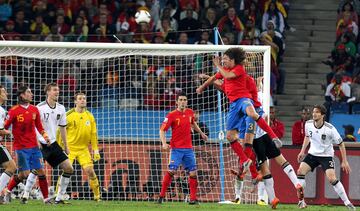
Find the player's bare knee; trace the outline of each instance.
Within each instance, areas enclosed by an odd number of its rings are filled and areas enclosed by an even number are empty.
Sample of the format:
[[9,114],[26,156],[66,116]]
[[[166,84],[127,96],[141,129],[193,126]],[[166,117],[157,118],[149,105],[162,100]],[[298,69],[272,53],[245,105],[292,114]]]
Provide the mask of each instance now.
[[74,170],[72,166],[70,165],[65,165],[63,169],[64,173],[66,173],[72,175],[74,172]]
[[236,136],[236,132],[230,131],[228,131],[226,135],[227,140],[230,142],[236,141],[237,140]]
[[174,170],[168,170],[169,175],[172,177],[175,175],[176,171]]
[[190,179],[191,178],[195,178],[196,180],[197,176],[197,172],[195,171],[190,171],[189,174]]
[[36,171],[38,176],[42,176],[46,174],[45,173],[44,169],[37,169]]
[[11,175],[15,174],[16,170],[17,170],[15,162],[12,160],[8,162],[7,162],[5,166],[4,164],[5,171],[10,175],[11,173]]
[[299,167],[297,171],[297,175],[305,175],[304,171]]

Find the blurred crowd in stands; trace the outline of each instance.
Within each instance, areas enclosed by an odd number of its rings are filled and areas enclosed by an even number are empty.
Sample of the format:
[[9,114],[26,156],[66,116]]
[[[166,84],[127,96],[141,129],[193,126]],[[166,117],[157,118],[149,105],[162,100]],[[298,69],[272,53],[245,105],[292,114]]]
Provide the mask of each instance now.
[[327,85],[325,95],[325,104],[328,109],[328,118],[333,113],[360,113],[360,54],[359,56],[360,48],[360,40],[358,35],[359,27],[360,3],[356,0],[341,0],[339,4],[336,25],[336,39],[331,54],[323,63],[330,66],[331,70],[326,77]]
[[[273,94],[283,94],[285,75],[285,71],[279,66],[282,61],[285,48],[285,34],[286,30],[295,31],[287,23],[290,3],[286,0],[141,0],[15,0],[0,0],[0,30],[4,40],[55,41],[90,42],[156,43],[201,44],[213,45],[214,36],[214,27],[218,27],[221,37],[219,44],[268,45],[272,46],[271,55],[271,90]],[[72,69],[79,69],[83,73],[81,65],[77,62],[65,65],[60,61],[49,64],[59,69],[53,69],[49,75],[55,77],[59,83],[72,90],[83,88],[77,80],[83,79],[92,85],[104,83],[104,94],[110,94],[114,95],[120,91],[106,88],[127,87],[128,83],[124,85],[122,79],[132,75],[136,78],[130,82],[135,91],[146,81],[147,94],[143,96],[144,104],[149,104],[149,108],[158,109],[161,104],[157,98],[167,102],[169,96],[162,95],[173,95],[177,88],[184,89],[177,84],[178,78],[174,79],[174,75],[185,76],[200,74],[202,70],[211,69],[207,74],[212,73],[211,59],[206,56],[194,57],[194,61],[187,61],[186,64],[196,63],[189,67],[177,67],[183,63],[183,59],[173,59],[171,64],[164,64],[161,58],[154,58],[150,61],[139,61],[135,58],[126,58],[113,61],[102,61],[108,65],[103,68],[104,72],[98,74],[86,72],[88,76],[80,76]],[[30,82],[32,74],[27,78],[16,73],[15,68],[3,67],[1,75],[9,75],[7,79],[2,77],[1,83],[10,78],[14,84],[24,80]],[[44,61],[27,61],[23,59],[13,59],[10,63],[2,59],[1,65],[17,65],[21,67],[33,68],[42,67],[35,64]],[[151,23],[135,23],[134,14],[141,9],[147,10],[151,15]],[[141,73],[129,73],[123,69],[130,65],[136,65],[131,70],[137,69],[145,71]],[[188,78],[182,82],[194,81],[194,78]],[[39,70],[38,74],[42,74],[44,70]],[[98,81],[87,81],[93,79]]]

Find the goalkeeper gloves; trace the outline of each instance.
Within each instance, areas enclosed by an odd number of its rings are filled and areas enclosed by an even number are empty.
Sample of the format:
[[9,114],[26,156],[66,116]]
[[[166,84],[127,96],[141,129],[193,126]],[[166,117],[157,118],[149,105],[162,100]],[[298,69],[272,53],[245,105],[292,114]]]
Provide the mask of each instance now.
[[96,162],[100,160],[101,158],[99,151],[100,150],[94,150],[93,158],[94,162]]

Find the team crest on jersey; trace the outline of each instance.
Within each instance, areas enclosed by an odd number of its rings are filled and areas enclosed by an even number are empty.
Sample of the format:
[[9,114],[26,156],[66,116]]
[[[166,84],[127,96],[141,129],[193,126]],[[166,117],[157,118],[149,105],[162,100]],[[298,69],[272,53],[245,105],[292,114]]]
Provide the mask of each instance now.
[[32,115],[32,119],[35,120],[36,118],[36,114],[34,112]]
[[168,118],[165,118],[163,122],[166,123],[168,122]]
[[323,133],[321,137],[323,141],[324,140],[326,139],[326,135],[324,134]]
[[88,119],[85,124],[87,125],[85,126],[89,126],[90,125],[90,121]]
[[61,116],[60,114],[57,114],[57,120],[59,120]]

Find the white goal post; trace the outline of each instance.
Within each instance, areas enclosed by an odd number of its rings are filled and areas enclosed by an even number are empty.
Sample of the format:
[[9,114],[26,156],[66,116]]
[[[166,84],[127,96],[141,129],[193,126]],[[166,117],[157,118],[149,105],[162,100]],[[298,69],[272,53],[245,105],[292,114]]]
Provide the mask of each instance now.
[[[46,83],[55,82],[59,83],[61,90],[60,102],[68,109],[74,106],[72,99],[75,91],[83,91],[87,94],[89,110],[94,114],[97,122],[99,141],[102,158],[95,166],[102,190],[102,199],[115,200],[152,200],[157,197],[161,184],[161,179],[167,165],[167,153],[161,151],[158,131],[164,116],[174,108],[174,96],[180,92],[185,92],[189,98],[189,107],[200,112],[200,120],[208,126],[210,139],[209,143],[194,144],[198,163],[199,197],[201,201],[218,201],[231,200],[233,196],[232,179],[228,169],[237,166],[237,159],[221,134],[225,127],[224,115],[227,110],[227,101],[223,94],[218,94],[212,86],[200,96],[193,92],[202,81],[196,76],[201,73],[212,74],[216,72],[211,60],[212,56],[220,54],[232,47],[242,47],[246,52],[249,63],[245,69],[251,69],[254,77],[263,76],[263,104],[265,112],[269,114],[270,96],[270,71],[271,57],[270,46],[197,45],[152,44],[48,42],[0,41],[0,84],[7,88],[10,96],[7,106],[16,105],[15,89],[22,84],[27,84],[34,92],[34,105],[44,100],[43,88]],[[86,180],[82,177],[81,170],[76,163],[76,172],[68,191],[73,198],[91,199],[91,195]],[[187,188],[183,181],[186,176],[179,172],[166,198],[177,201],[186,199]],[[47,170],[49,181],[53,186],[58,176],[58,170],[53,171]],[[11,139],[6,144],[11,150]]]

